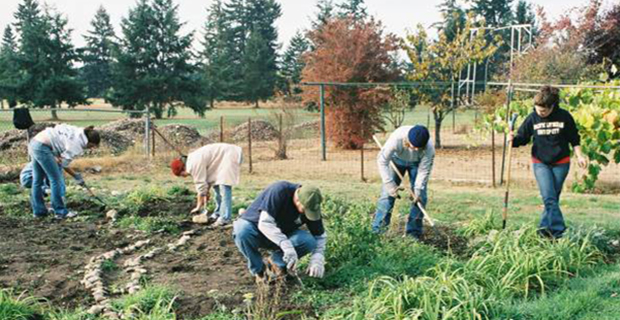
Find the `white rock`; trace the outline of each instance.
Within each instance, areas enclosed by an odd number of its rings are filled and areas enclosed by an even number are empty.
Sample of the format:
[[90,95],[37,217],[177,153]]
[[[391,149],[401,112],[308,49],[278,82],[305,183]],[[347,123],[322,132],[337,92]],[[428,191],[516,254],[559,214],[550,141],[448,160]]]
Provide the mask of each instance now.
[[100,293],[96,294],[93,294],[93,296],[96,302],[100,302],[106,300],[106,299],[105,295],[104,295]]
[[104,306],[98,305],[94,305],[87,311],[88,313],[93,315],[97,315],[103,312],[105,308]]
[[191,231],[186,231],[182,233],[182,235],[187,236],[195,235],[196,234],[196,230],[189,230]]
[[114,209],[112,209],[106,212],[106,217],[111,220],[116,220],[118,213],[118,211]]
[[113,190],[112,192],[111,190],[111,195],[113,196],[117,196],[121,195],[121,192],[117,191],[118,190]]
[[613,240],[611,243],[612,246],[620,246],[620,240]]
[[150,243],[150,240],[141,240],[143,241],[139,241],[135,243],[135,247],[138,248],[142,247]]

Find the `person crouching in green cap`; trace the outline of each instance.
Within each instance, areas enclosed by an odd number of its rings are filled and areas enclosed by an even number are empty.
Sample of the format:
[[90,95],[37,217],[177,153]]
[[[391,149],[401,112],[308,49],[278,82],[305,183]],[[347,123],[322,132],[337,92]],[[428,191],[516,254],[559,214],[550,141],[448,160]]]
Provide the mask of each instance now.
[[[272,184],[262,191],[246,211],[240,210],[240,216],[233,224],[233,238],[242,255],[247,259],[250,272],[256,277],[257,283],[265,283],[267,266],[280,278],[287,274],[287,270],[294,273],[299,259],[307,254],[311,254],[309,266],[306,272],[313,277],[322,278],[324,273],[324,254],[327,236],[323,225],[320,206],[322,201],[322,196],[318,188],[310,185],[300,185],[285,181],[279,181]],[[270,249],[272,253],[268,263],[269,267],[264,263],[259,248]],[[304,223],[309,231],[299,229]]]

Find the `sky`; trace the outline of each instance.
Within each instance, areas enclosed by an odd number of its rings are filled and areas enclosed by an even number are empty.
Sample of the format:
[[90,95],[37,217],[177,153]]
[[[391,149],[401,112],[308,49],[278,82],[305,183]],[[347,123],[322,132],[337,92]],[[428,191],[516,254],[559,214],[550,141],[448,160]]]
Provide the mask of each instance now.
[[[441,19],[437,6],[442,0],[365,0],[369,13],[382,21],[386,30],[399,36],[404,36],[418,24],[428,27]],[[116,32],[120,36],[120,22],[122,18],[127,16],[129,9],[135,7],[136,0],[40,0],[41,3],[46,3],[68,18],[69,26],[73,31],[72,36],[74,45],[78,47],[84,45],[83,35],[90,29],[90,22],[99,6],[103,5],[109,13]],[[282,7],[282,16],[277,22],[279,33],[279,42],[285,46],[297,30],[303,30],[310,27],[312,18],[316,12],[316,0],[279,0]],[[197,39],[202,37],[202,28],[207,15],[206,10],[213,0],[174,0],[179,7],[179,16],[181,21],[186,22],[184,33],[194,31]],[[586,5],[589,0],[529,0],[533,5],[544,7],[549,19],[554,19],[573,7]],[[13,14],[22,0],[0,0],[0,27],[3,31],[6,25],[14,22]],[[604,0],[608,3],[614,0]]]

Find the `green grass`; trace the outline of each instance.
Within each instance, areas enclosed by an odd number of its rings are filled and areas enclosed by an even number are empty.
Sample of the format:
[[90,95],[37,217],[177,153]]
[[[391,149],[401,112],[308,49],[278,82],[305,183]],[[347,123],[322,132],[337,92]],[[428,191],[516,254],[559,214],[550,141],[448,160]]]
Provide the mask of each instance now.
[[176,319],[174,312],[176,293],[167,287],[157,286],[148,286],[134,294],[123,297],[112,301],[112,306],[113,310],[131,319],[142,320],[169,320]]
[[22,294],[16,294],[8,289],[0,289],[0,319],[7,320],[28,320],[33,318],[38,314],[39,302],[33,297]]

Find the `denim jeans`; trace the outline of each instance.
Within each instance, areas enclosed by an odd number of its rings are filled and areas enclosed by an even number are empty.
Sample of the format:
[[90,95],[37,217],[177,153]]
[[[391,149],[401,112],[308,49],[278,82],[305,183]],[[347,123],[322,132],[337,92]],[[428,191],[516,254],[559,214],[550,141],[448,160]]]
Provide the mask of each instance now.
[[221,218],[227,221],[231,221],[232,203],[232,187],[227,185],[217,185],[213,187],[215,195],[216,207],[213,215]]
[[[32,187],[33,177],[33,165],[31,161],[20,173],[20,183],[23,188],[29,189]],[[43,190],[45,193],[45,189],[50,189],[50,183],[46,176],[45,176],[43,180]],[[62,192],[63,198],[65,195],[65,188],[64,177],[61,173],[61,178],[63,182],[62,185]],[[62,172],[62,167],[61,170]]]
[[34,140],[29,144],[29,152],[32,159],[33,171],[33,177],[30,201],[33,211],[34,217],[40,217],[47,214],[47,210],[44,203],[42,187],[44,178],[47,177],[50,183],[51,193],[51,203],[56,215],[63,216],[67,214],[67,210],[63,200],[64,180],[62,176],[62,172],[50,147]]
[[[259,249],[266,249],[272,251],[271,258],[272,262],[281,268],[285,268],[286,264],[283,260],[283,251],[260,232],[257,224],[238,217],[233,224],[233,236],[235,243],[239,250],[248,262],[248,268],[253,275],[262,274],[265,268],[261,253],[260,254]],[[316,248],[317,244],[315,239],[308,231],[298,229],[286,235],[292,243],[296,251],[299,258],[312,252]]]
[[[374,232],[379,233],[383,232],[390,225],[392,211],[396,199],[390,196],[383,184],[381,191],[381,195],[378,201],[373,223],[372,228]],[[412,203],[410,210],[406,227],[406,234],[418,238],[423,234],[423,214],[417,205]],[[397,159],[392,159],[399,171],[404,176],[407,171],[410,178],[410,186],[413,190],[418,170],[419,162],[407,162]],[[423,206],[426,206],[427,198],[426,185],[419,196]],[[400,185],[401,181],[397,174],[390,167],[390,172],[396,185]]]
[[555,165],[549,165],[541,163],[533,163],[533,171],[536,178],[542,199],[544,203],[544,209],[539,226],[540,232],[546,235],[550,235],[557,238],[561,237],[566,228],[562,213],[559,207],[560,196],[564,182],[569,171],[570,163]]

